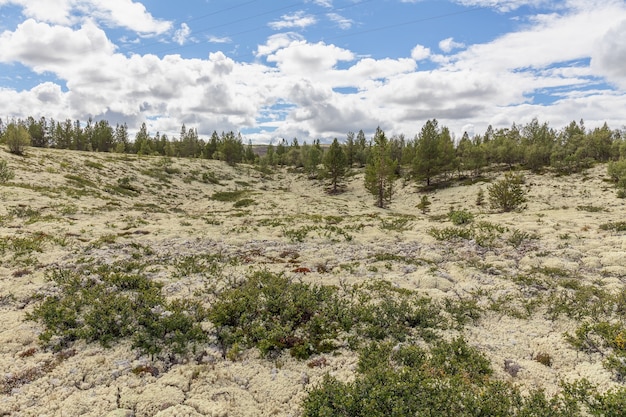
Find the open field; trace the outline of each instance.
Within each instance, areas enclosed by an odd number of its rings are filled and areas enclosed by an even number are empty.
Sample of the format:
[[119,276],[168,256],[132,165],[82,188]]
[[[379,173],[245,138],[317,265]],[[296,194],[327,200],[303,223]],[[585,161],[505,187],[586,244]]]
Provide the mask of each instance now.
[[[311,348],[299,341],[284,342],[285,349],[265,344],[265,350],[227,342],[225,330],[201,313],[201,322],[189,324],[188,332],[203,332],[196,340],[190,337],[171,353],[154,331],[141,340],[110,330],[123,322],[115,308],[89,316],[112,292],[86,296],[85,282],[101,283],[131,275],[144,279],[136,288],[158,291],[150,310],[157,317],[194,317],[194,305],[210,308],[255,273],[271,273],[293,283],[332,286],[345,296],[382,280],[381,294],[403,289],[448,309],[442,313],[453,325],[434,327],[433,334],[446,340],[462,336],[489,359],[495,378],[512,382],[525,389],[541,386],[550,395],[560,391],[560,382],[587,379],[601,391],[622,387],[626,366],[606,366],[611,357],[623,365],[626,354],[626,314],[624,310],[626,273],[625,199],[618,199],[602,164],[581,174],[563,176],[526,174],[527,208],[521,212],[499,213],[475,204],[478,192],[502,174],[488,173],[483,181],[429,192],[430,211],[424,214],[416,208],[421,198],[414,183],[398,182],[390,209],[378,209],[364,188],[362,172],[350,177],[345,194],[327,195],[322,184],[283,170],[266,175],[245,164],[234,167],[215,161],[32,149],[23,158],[1,152],[16,177],[0,186],[0,358],[0,415],[25,416],[155,416],[297,416],[306,394],[329,374],[344,382],[356,377],[358,335],[337,333],[330,348],[322,341]],[[45,300],[61,300],[73,286],[80,286],[78,299],[68,300],[67,311],[85,309],[74,325],[84,327],[77,334],[58,316],[56,332],[43,325],[53,322]],[[613,331],[580,333],[581,324],[605,322]],[[113,319],[111,327],[86,326],[90,319],[98,323]],[[472,213],[464,222],[448,213]],[[195,303],[176,309],[176,299]],[[128,281],[119,281],[115,288],[127,290]],[[416,333],[405,341],[428,339]]]

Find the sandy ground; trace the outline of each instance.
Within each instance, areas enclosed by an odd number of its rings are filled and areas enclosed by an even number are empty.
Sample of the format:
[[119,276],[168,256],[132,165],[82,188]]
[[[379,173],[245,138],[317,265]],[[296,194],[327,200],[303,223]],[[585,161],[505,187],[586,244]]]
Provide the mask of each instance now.
[[[243,277],[251,270],[265,268],[305,281],[325,284],[354,283],[380,278],[435,298],[469,296],[479,289],[490,291],[491,297],[518,296],[520,289],[509,277],[548,269],[571,273],[571,277],[617,290],[626,282],[626,240],[623,233],[600,230],[601,223],[624,220],[626,206],[606,179],[606,166],[598,166],[585,173],[564,177],[526,173],[529,201],[526,211],[498,214],[475,204],[479,187],[486,191],[487,183],[460,185],[430,193],[431,211],[423,215],[416,207],[421,197],[413,183],[398,182],[390,209],[377,209],[363,187],[362,173],[350,178],[345,194],[328,196],[321,185],[300,174],[283,171],[267,176],[247,166],[231,167],[215,161],[172,159],[172,174],[163,173],[163,158],[31,149],[25,159],[0,151],[16,174],[14,180],[0,186],[0,240],[44,236],[42,250],[17,254],[8,248],[0,252],[0,361],[4,382],[0,398],[0,416],[298,416],[301,401],[326,372],[346,380],[353,376],[357,355],[346,350],[326,357],[326,366],[313,367],[286,354],[272,360],[261,358],[256,350],[245,351],[237,361],[225,360],[215,347],[208,345],[201,359],[175,365],[157,375],[132,372],[137,366],[151,364],[148,358],[140,356],[125,342],[108,349],[81,341],[60,354],[42,348],[37,339],[42,327],[24,317],[37,304],[37,296],[51,291],[45,272],[74,264],[82,256],[105,262],[128,258],[133,244],[152,249],[147,262],[198,254],[223,253],[246,261],[225,271],[235,277]],[[542,387],[554,393],[560,381],[585,378],[605,389],[616,385],[599,356],[578,353],[566,343],[562,334],[574,331],[578,322],[564,318],[549,320],[540,308],[528,318],[516,318],[502,312],[487,311],[478,322],[464,329],[465,338],[490,358],[497,376],[527,387]],[[445,215],[451,208],[471,210],[476,221],[487,221],[536,236],[518,247],[483,248],[470,241],[460,242],[437,241],[428,232],[429,228],[451,226]],[[201,275],[173,279],[171,268],[162,267],[153,276],[164,283],[167,296],[183,297],[205,284]],[[309,232],[301,243],[288,238],[287,231],[331,221],[326,216],[341,217],[340,227],[354,227],[349,241],[341,235]],[[216,191],[247,189],[255,205],[239,208],[210,198]],[[428,261],[421,264],[375,261],[374,255],[383,253]],[[139,195],[123,195],[110,190],[126,176]],[[503,364],[508,358],[522,367],[515,379],[503,370]],[[532,359],[540,352],[549,352],[554,364],[549,368]],[[409,219],[404,231],[395,231],[383,226],[404,217]],[[220,183],[201,182],[203,173],[211,172]],[[598,212],[579,209],[582,205],[605,208]],[[307,274],[292,272],[298,267],[312,270]],[[8,386],[18,376],[24,376],[24,381]]]

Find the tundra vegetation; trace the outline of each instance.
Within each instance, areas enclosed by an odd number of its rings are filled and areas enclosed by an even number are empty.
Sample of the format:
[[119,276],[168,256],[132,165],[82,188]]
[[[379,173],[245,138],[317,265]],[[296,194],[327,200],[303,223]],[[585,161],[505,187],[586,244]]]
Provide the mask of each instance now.
[[[141,415],[136,387],[163,382],[167,387],[180,386],[186,400],[158,405],[164,409],[189,402],[201,413],[196,397],[210,389],[212,403],[235,408],[232,396],[268,390],[236,376],[237,369],[260,364],[272,382],[281,371],[307,375],[293,384],[299,391],[287,400],[303,416],[417,415],[620,416],[626,407],[626,294],[622,253],[606,249],[624,240],[625,133],[605,126],[588,131],[581,120],[558,131],[536,121],[454,141],[448,129],[431,119],[411,141],[378,129],[370,141],[362,131],[328,145],[284,140],[264,146],[244,145],[242,137],[230,131],[205,139],[183,125],[179,137],[150,136],[144,123],[130,141],[126,125],[110,126],[106,120],[82,122],[31,118],[0,124],[5,153],[0,160],[0,257],[1,270],[0,317],[11,325],[3,333],[5,374],[0,383],[0,415],[22,414],[31,402],[26,396],[57,383],[69,392],[90,391],[91,396],[71,395],[63,400],[45,393],[46,413],[61,410],[78,397],[97,398],[101,389],[112,399],[106,412],[125,407]],[[547,322],[554,328],[522,348],[503,340]],[[112,370],[105,355],[123,346],[134,365]],[[99,365],[111,372],[84,368],[95,350],[104,358]],[[67,369],[79,369],[83,376],[66,385]],[[534,379],[555,381],[552,385],[530,388]],[[170,381],[187,371],[190,376],[185,384]],[[583,369],[594,369],[593,378],[587,378]]]

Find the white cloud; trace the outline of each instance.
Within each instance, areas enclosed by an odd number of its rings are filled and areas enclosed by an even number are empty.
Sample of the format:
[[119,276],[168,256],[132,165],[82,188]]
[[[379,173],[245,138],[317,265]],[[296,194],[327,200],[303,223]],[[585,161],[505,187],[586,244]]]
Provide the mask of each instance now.
[[299,11],[289,15],[285,15],[281,16],[281,20],[272,22],[268,24],[272,29],[277,30],[289,28],[304,28],[312,25],[318,22],[315,17],[311,15],[306,15],[303,11]]
[[160,34],[170,30],[172,26],[170,22],[156,19],[148,12],[143,4],[128,0],[109,0],[105,1],[95,0],[0,0],[0,4],[12,4],[22,7],[24,16],[40,22],[63,25],[72,25],[86,20],[98,19],[111,26],[122,27],[144,34]]
[[414,60],[419,61],[423,60],[427,58],[431,55],[431,53],[430,49],[422,45],[417,44],[411,51],[411,56]]
[[29,18],[17,27],[14,32],[6,31],[0,35],[0,62],[19,62],[32,67],[39,72],[50,71],[62,74],[72,71],[72,67],[82,62],[83,67],[90,59],[97,59],[98,56],[111,54],[115,49],[114,45],[109,41],[104,32],[91,22],[86,22],[80,29],[76,30],[61,26],[51,26],[46,23],[39,23]]
[[226,43],[231,43],[232,41],[232,39],[228,37],[223,37],[209,36],[208,39],[209,42],[214,43],[219,43],[217,44]]
[[448,53],[455,49],[465,48],[465,44],[459,42],[453,41],[455,40],[451,37],[443,40],[439,42],[438,46],[443,52]]
[[174,35],[174,41],[180,45],[182,45],[186,42],[189,37],[191,33],[191,29],[189,27],[186,23],[182,23],[180,29],[177,30]]
[[143,34],[160,34],[166,32],[172,28],[171,22],[159,20],[156,19],[148,12],[143,4],[129,0],[109,0],[105,1],[97,0],[73,0],[79,4],[85,2],[85,14],[89,16],[90,11],[97,10],[97,14],[105,21],[114,26],[124,27]]
[[626,45],[623,40],[626,39],[626,20],[624,20],[609,27],[605,34],[596,43],[592,57],[592,68],[596,69],[599,73],[606,75],[609,81],[621,86],[624,89],[626,89]]
[[323,7],[332,8],[333,4],[332,5],[332,0],[313,0],[313,3]]
[[346,18],[336,13],[328,13],[326,16],[332,21],[336,23],[340,28],[346,30],[351,28],[354,23],[355,22],[351,19]]
[[494,8],[502,12],[508,12],[516,10],[524,6],[529,6],[536,7],[554,4],[554,0],[456,0],[456,2],[465,6],[474,7],[487,7]]
[[[214,130],[238,130],[248,127],[275,128],[274,132],[262,131],[251,139],[266,139],[278,136],[301,139],[343,137],[348,130],[372,130],[379,125],[389,133],[416,134],[426,119],[436,118],[458,135],[469,128],[480,134],[490,124],[499,127],[526,122],[536,117],[558,127],[583,117],[588,127],[606,120],[612,128],[624,125],[621,109],[626,108],[626,46],[620,41],[626,37],[626,7],[623,2],[568,0],[569,9],[530,17],[521,29],[481,44],[470,45],[461,50],[452,37],[439,45],[446,55],[437,55],[423,45],[416,45],[407,57],[394,59],[361,58],[352,50],[323,42],[309,43],[302,35],[291,32],[274,34],[256,48],[257,63],[236,62],[221,52],[211,53],[206,59],[186,59],[178,55],[159,57],[151,54],[126,56],[119,53],[95,20],[84,20],[73,28],[34,19],[26,20],[14,30],[0,33],[0,62],[19,62],[39,72],[49,71],[63,81],[43,83],[25,91],[0,90],[0,114],[19,117],[32,115],[34,109],[57,119],[115,116],[131,125],[149,119],[149,130],[178,134],[181,121],[207,135]],[[530,99],[536,91],[555,92],[558,100],[551,104],[537,105]],[[610,92],[597,86],[599,77],[605,77],[623,89]],[[282,20],[301,28],[295,21],[308,18],[302,13]],[[417,61],[430,60],[428,71],[418,70]],[[72,19],[73,13],[59,14],[54,19]],[[231,41],[225,38],[207,38],[216,43]]]

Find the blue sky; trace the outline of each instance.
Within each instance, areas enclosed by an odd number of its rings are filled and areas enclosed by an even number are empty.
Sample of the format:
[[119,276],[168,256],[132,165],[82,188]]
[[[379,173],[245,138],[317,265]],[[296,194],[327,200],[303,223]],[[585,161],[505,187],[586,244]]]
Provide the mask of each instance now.
[[372,132],[378,125],[390,134],[415,135],[426,120],[436,118],[459,138],[464,132],[481,133],[490,125],[507,128],[513,123],[524,124],[536,117],[557,129],[582,118],[588,128],[608,122],[611,128],[622,128],[626,121],[626,0],[438,0],[309,0],[293,1],[235,0],[136,1],[130,0],[0,0],[0,118],[41,117],[57,119],[108,119],[112,124],[126,122],[132,131],[145,121],[151,133],[177,134],[182,123],[198,129],[201,136],[209,136],[212,131],[237,131],[258,144],[280,138],[304,140],[342,138],[350,131]]

